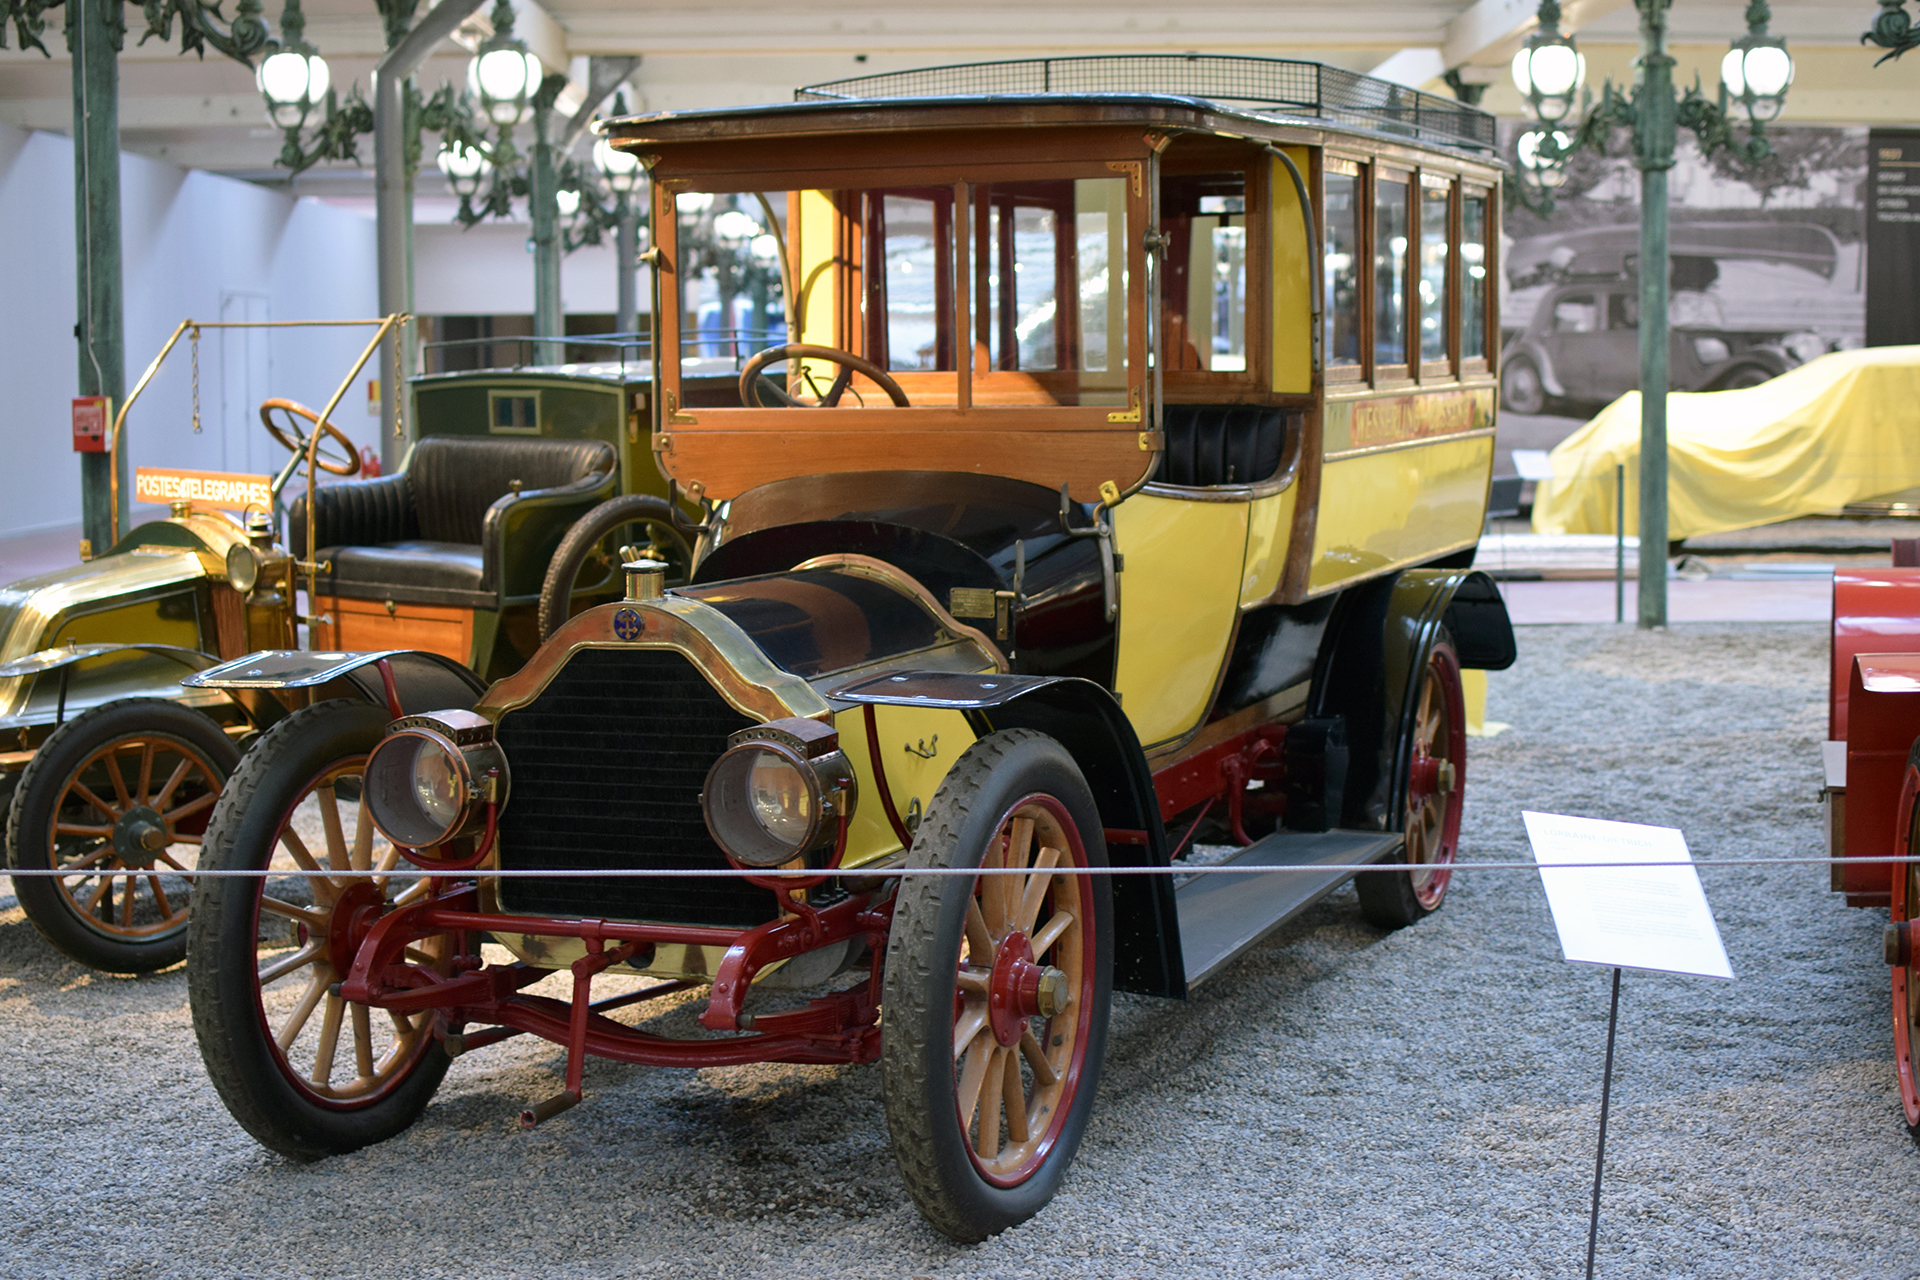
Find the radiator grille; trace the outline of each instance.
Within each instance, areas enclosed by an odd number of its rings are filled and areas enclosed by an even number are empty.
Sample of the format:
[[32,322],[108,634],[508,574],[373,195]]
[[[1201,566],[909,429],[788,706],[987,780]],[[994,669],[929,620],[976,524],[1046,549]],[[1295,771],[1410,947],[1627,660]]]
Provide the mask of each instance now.
[[[726,748],[728,735],[754,723],[727,704],[683,655],[667,650],[593,649],[577,652],[532,703],[505,714],[496,731],[512,772],[510,799],[500,825],[500,865],[507,869],[608,868],[713,868],[728,865],[706,831],[698,798],[708,768]],[[579,878],[502,880],[501,905],[512,911],[739,927],[757,926],[776,914],[772,893],[734,879]]]

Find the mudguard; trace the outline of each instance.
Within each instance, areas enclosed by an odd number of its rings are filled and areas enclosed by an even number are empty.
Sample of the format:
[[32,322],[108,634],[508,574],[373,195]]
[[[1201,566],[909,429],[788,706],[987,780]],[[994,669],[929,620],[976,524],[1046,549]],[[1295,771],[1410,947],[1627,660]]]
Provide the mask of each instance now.
[[1855,657],[1860,654],[1920,653],[1920,569],[1887,567],[1866,569],[1841,569],[1834,572],[1829,695],[1829,740],[1840,742],[1848,739],[1850,681]]
[[1413,569],[1345,591],[1330,619],[1314,669],[1307,714],[1313,718],[1341,717],[1346,723],[1349,763],[1340,825],[1352,829],[1386,830],[1404,795],[1408,765],[1407,752],[1419,687],[1431,648],[1444,627],[1464,667],[1494,670],[1509,668],[1517,654],[1511,622],[1495,584],[1484,572],[1460,569]]
[[[1167,867],[1170,854],[1150,770],[1132,725],[1111,693],[1093,681],[1074,677],[900,671],[863,678],[830,691],[827,698],[844,703],[933,707],[961,710],[978,736],[1015,727],[1048,734],[1066,747],[1086,777],[1106,827],[1109,861],[1116,866]],[[1119,876],[1111,881],[1116,935],[1114,981],[1117,990],[1184,999],[1186,983],[1171,876]]]
[[450,708],[469,709],[488,686],[463,665],[441,655],[424,651],[396,650],[362,652],[267,650],[245,656],[191,675],[181,682],[186,687],[239,690],[317,689],[340,681],[338,692],[357,694],[371,703],[387,704],[384,682],[375,665],[384,660],[393,676],[396,694],[404,714],[418,714]]
[[217,659],[200,651],[177,646],[154,643],[90,643],[59,646],[39,651],[0,665],[0,680],[40,674],[60,669],[109,652],[134,650],[172,658],[195,672],[215,665]]

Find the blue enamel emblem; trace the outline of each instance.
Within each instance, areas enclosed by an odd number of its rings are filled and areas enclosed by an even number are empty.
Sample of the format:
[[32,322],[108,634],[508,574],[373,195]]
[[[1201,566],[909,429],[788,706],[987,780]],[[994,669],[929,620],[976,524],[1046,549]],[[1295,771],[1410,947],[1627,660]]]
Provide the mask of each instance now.
[[638,639],[643,631],[643,624],[637,612],[630,608],[621,608],[615,615],[613,622],[613,629],[616,636],[621,639],[630,641]]

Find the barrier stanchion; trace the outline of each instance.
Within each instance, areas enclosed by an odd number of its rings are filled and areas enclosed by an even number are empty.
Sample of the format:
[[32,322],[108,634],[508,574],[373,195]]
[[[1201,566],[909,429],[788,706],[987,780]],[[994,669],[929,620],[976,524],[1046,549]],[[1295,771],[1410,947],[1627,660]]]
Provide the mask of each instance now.
[[1615,585],[1616,624],[1624,623],[1624,562],[1625,466],[1621,463],[1616,465],[1616,508],[1615,513],[1616,535]]

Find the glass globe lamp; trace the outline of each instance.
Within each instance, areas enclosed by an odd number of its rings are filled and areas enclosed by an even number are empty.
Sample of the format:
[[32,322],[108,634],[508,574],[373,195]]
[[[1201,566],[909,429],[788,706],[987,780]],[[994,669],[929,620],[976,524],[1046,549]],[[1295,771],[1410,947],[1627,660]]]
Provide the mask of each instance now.
[[478,149],[468,145],[443,146],[436,159],[437,166],[445,176],[455,193],[464,197],[475,194],[492,166]]
[[267,104],[267,113],[271,122],[282,129],[297,129],[303,127],[311,111],[324,100],[330,87],[330,71],[324,58],[303,46],[285,48],[263,60],[256,73],[256,84]]

